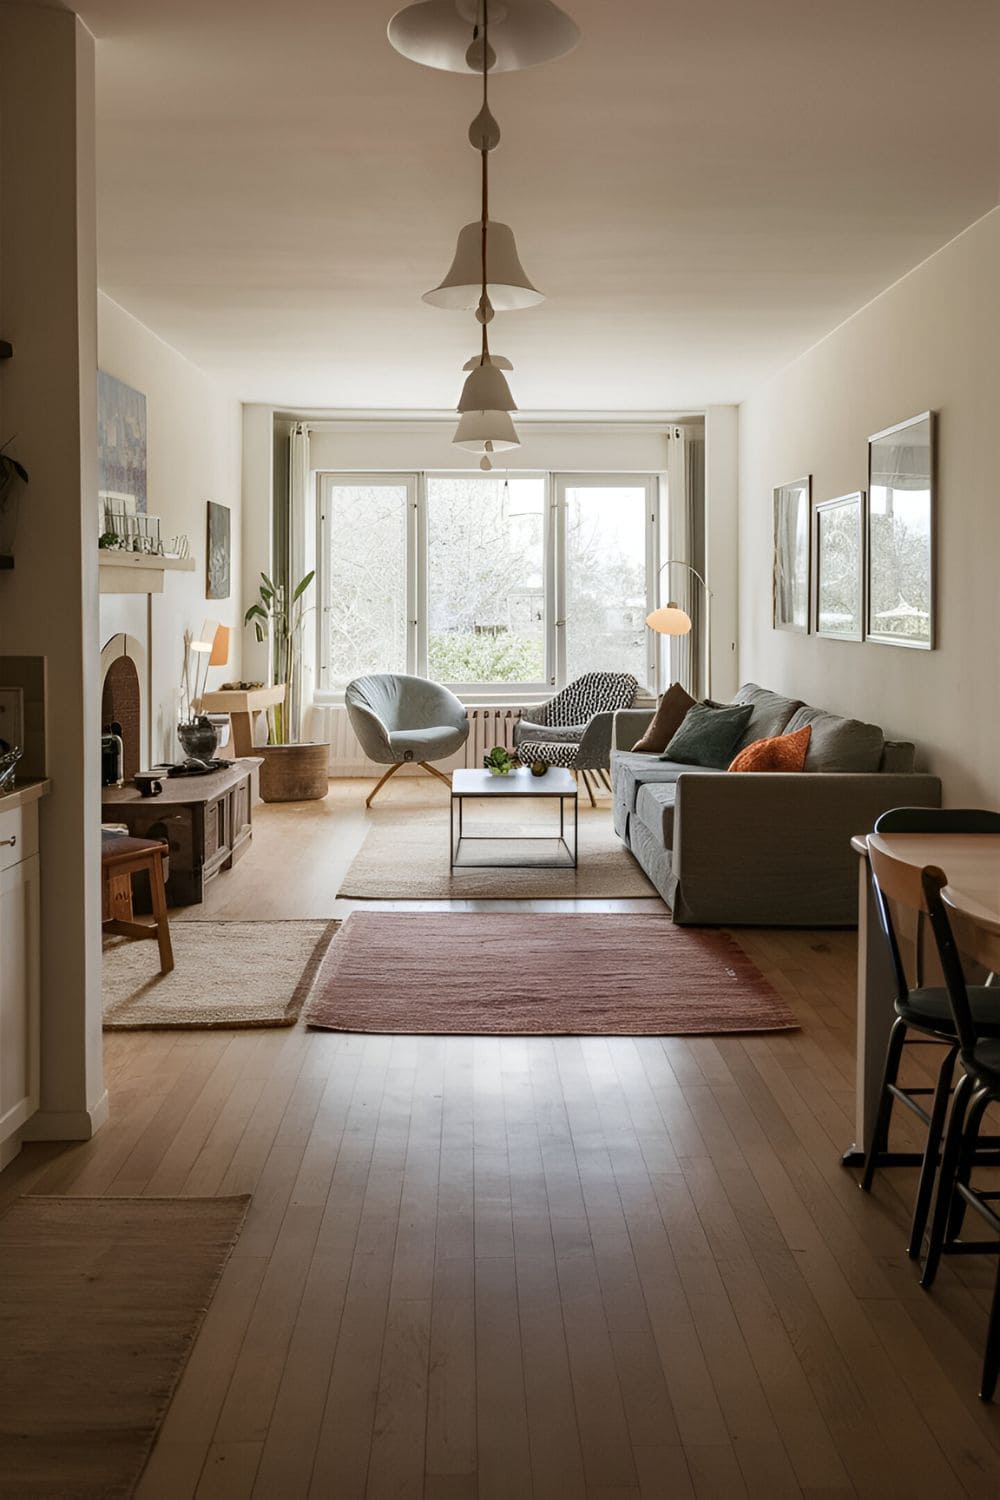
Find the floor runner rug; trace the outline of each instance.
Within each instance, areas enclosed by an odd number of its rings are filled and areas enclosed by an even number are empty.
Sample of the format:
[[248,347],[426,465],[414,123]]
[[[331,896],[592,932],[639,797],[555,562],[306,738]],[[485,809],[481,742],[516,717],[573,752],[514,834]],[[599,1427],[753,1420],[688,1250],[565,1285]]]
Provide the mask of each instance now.
[[0,1219],[0,1496],[7,1500],[47,1497],[77,1500],[114,1500],[132,1495],[246,1213],[249,1197],[204,1199],[51,1198],[26,1196],[16,1200]]
[[308,1026],[344,1031],[415,1034],[670,1035],[734,1033],[796,1029],[793,1013],[730,935],[714,930],[677,927],[667,914],[485,913],[391,913],[356,911],[348,917],[323,959],[304,1015]]

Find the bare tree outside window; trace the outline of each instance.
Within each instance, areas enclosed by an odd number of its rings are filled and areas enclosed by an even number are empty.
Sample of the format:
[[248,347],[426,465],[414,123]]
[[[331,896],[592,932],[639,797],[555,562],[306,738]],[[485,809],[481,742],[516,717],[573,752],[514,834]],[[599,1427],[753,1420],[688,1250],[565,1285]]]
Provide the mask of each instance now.
[[568,682],[587,671],[631,672],[641,683],[647,678],[645,616],[648,611],[646,565],[646,516],[647,494],[645,487],[612,487],[584,486],[566,489],[566,675]]
[[327,529],[330,540],[325,594],[328,604],[326,621],[329,683],[342,686],[356,676],[376,672],[407,672],[406,538],[408,489],[405,483],[332,484],[326,496]]

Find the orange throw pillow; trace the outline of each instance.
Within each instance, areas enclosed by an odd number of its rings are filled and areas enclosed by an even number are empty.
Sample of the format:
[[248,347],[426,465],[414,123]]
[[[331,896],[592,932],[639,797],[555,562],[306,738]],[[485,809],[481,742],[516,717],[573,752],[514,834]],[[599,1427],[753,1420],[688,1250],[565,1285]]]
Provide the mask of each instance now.
[[760,740],[749,745],[734,758],[728,768],[730,772],[792,772],[803,771],[811,737],[811,725],[807,725],[793,733]]

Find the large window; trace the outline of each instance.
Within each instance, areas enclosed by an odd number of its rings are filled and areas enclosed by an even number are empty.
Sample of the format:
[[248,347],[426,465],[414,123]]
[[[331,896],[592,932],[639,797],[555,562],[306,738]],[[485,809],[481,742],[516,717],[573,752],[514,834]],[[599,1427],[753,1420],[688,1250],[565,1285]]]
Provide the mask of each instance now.
[[660,519],[658,479],[654,476],[561,475],[322,475],[320,486],[320,663],[322,688],[337,693],[352,676],[371,671],[407,671],[472,691],[492,688],[542,694],[592,669],[630,671],[646,687],[655,684],[656,644],[643,620],[655,603]]

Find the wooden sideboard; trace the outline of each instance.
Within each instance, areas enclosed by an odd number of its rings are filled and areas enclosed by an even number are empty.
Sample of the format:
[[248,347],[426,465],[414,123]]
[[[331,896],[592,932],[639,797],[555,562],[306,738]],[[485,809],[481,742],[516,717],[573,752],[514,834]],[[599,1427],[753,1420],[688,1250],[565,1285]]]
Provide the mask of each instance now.
[[[134,786],[102,789],[102,820],[107,823],[123,823],[134,837],[164,839],[169,845],[169,877],[165,888],[169,906],[195,905],[203,900],[206,886],[245,854],[252,837],[252,773],[261,762],[257,757],[236,760],[230,768],[201,776],[164,778],[162,795],[144,798]],[[148,895],[136,881],[135,901],[137,910],[149,910]]]

